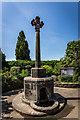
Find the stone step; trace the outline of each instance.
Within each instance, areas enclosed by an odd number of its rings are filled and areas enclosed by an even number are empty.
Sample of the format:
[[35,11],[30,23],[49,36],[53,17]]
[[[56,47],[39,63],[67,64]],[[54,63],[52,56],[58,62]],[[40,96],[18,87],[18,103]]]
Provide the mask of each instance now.
[[44,107],[39,106],[34,103],[31,103],[30,105],[33,109],[38,111],[47,113],[48,112],[54,111],[58,108],[59,104],[58,101],[55,101],[52,106]]
[[53,114],[53,115],[58,113],[59,112],[65,107],[66,103],[66,99],[59,94],[54,94],[53,99],[54,97],[54,104],[52,104],[52,106],[45,107],[41,107],[34,104],[34,102],[31,102],[30,105],[24,102],[22,102],[22,97],[23,93],[18,94],[13,100],[12,103],[14,109],[23,115],[26,116],[26,115],[39,117],[40,116],[44,116]]

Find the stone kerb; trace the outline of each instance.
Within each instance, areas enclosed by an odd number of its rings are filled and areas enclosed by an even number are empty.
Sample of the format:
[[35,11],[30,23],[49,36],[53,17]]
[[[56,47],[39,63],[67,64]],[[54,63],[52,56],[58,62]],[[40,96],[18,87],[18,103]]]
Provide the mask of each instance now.
[[80,83],[64,83],[54,82],[54,86],[57,87],[70,88],[80,88]]

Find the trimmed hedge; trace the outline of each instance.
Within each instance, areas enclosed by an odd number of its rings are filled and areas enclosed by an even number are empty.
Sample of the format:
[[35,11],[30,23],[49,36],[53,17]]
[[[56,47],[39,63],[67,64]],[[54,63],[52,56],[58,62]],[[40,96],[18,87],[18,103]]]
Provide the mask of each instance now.
[[[23,60],[18,60],[14,61],[8,61],[9,68],[13,66],[17,66],[22,67],[22,69],[26,68],[24,67],[28,65],[30,69],[30,67],[35,67],[35,61],[31,61]],[[50,60],[52,61],[41,61],[41,65],[44,66],[42,65],[47,65],[52,66],[53,69],[55,65],[55,64],[59,62],[60,61],[54,60]]]
[[52,66],[47,65],[43,65],[45,66],[41,66],[46,69],[46,76],[51,76],[53,71],[53,70]]
[[15,76],[20,72],[20,67],[12,66],[14,67],[11,67],[10,71],[10,75]]
[[35,65],[35,62],[33,61],[21,60],[17,60],[15,61],[8,61],[9,68],[14,67],[12,66],[17,66],[21,68],[19,69],[25,69],[25,66],[30,65],[32,67],[36,66]]
[[65,76],[66,77],[61,76],[61,79],[60,77],[61,82],[73,82],[73,77],[69,77]]

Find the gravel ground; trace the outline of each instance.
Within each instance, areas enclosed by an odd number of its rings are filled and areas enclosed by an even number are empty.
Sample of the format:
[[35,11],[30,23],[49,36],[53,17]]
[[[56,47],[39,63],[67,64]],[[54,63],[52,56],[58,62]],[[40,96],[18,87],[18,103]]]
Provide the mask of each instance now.
[[[54,119],[63,120],[66,118],[69,120],[69,119],[71,120],[72,117],[73,119],[74,120],[78,119],[79,120],[80,116],[80,92],[79,94],[80,88],[64,88],[54,87],[54,92],[57,93],[61,94],[61,95],[67,99],[67,104],[63,110],[57,114],[53,116],[51,115],[52,116],[41,117],[41,119],[45,119],[50,118],[50,120],[56,118]],[[4,93],[2,96],[2,118],[5,119],[10,119],[15,118],[13,119],[17,118],[18,120],[18,118],[25,119],[24,116],[23,116],[13,109],[12,105],[12,101],[14,97],[18,94],[24,90],[22,89],[20,90],[15,90],[8,92]],[[34,117],[27,116],[28,119],[33,118],[34,120],[34,118],[37,120],[38,118],[39,120],[38,116],[36,119],[36,117],[32,118]]]

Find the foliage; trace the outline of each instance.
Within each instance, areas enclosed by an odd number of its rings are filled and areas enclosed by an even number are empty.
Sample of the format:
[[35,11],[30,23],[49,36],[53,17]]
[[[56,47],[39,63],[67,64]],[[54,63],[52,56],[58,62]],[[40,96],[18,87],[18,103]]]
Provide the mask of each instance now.
[[16,76],[12,76],[11,80],[12,78],[12,81],[17,81],[18,78]]
[[25,41],[26,38],[24,32],[22,31],[20,32],[19,33],[18,40],[16,45],[15,54],[16,56],[16,60],[30,60],[30,56],[29,53],[30,55],[30,50],[29,50],[27,41]]
[[80,76],[78,76],[78,83],[80,83]]
[[[41,61],[41,65],[46,69],[46,75],[48,76],[52,76],[54,79],[54,81],[65,82],[77,82],[79,81],[80,83],[80,39],[77,41],[72,41],[67,44],[66,54],[62,59],[61,57],[60,61],[54,60],[48,61],[50,60],[46,61]],[[5,53],[3,56],[3,68],[4,69],[0,70],[1,75],[0,73],[0,78],[2,77],[3,92],[4,91],[9,90],[22,87],[23,85],[23,81],[24,77],[29,76],[30,76],[31,70],[31,68],[35,66],[35,61],[25,60],[8,61],[6,63],[5,57],[6,59]],[[61,77],[60,74],[60,68],[62,67],[66,67],[64,66],[69,67],[70,67],[70,66],[75,68],[74,71],[73,79],[72,77]],[[1,58],[2,53],[1,51],[0,58]],[[21,38],[19,38],[19,40],[21,39],[22,44],[22,38]],[[25,36],[24,39],[23,41],[25,41]],[[22,37],[23,35],[21,36],[21,33],[20,36]]]
[[76,82],[78,81],[78,76],[79,76],[77,72],[76,73],[76,69],[73,74],[74,74],[73,77],[73,81]]
[[32,67],[31,65],[26,65],[25,68],[26,69],[30,72]]
[[28,70],[27,69],[23,70],[25,69],[22,69],[21,73],[18,74],[17,77],[19,80],[23,81],[24,77],[29,76],[30,76],[30,74]]
[[22,81],[23,81],[24,77],[28,76],[25,74],[21,74],[20,72],[17,76],[18,79]]
[[5,66],[6,62],[6,57],[4,53],[2,53],[2,68]]
[[2,76],[2,82],[4,82],[4,83],[9,81],[9,78],[10,74],[7,70],[7,72],[1,74]]
[[[0,68],[1,70],[1,66],[3,69],[6,65],[6,56],[5,55],[1,50],[0,48]],[[2,63],[2,66],[1,65]]]
[[60,69],[62,65],[62,62],[57,63],[54,67],[53,74],[58,75],[60,75]]
[[54,80],[55,81],[53,82],[58,81],[58,79],[56,75],[52,75],[51,78],[52,76]]
[[2,89],[3,87],[2,92],[3,92],[14,89],[23,87],[23,81],[19,79],[18,79],[17,75],[15,76],[9,74],[11,73],[7,71],[7,72],[0,74],[0,78],[2,78]]
[[61,75],[58,75],[57,78],[60,83],[61,81]]
[[[33,61],[21,60],[17,60],[15,61],[8,61],[9,67],[15,66],[19,66],[22,71],[23,68],[24,70],[27,65],[28,69],[31,65],[31,67],[33,67],[35,66],[35,62]],[[30,65],[30,66],[29,66],[29,65]]]
[[9,68],[5,67],[4,67],[2,71],[2,73],[3,73],[9,70]]
[[[14,61],[8,61],[9,67],[15,66],[19,66],[21,71],[23,69],[28,69],[30,71],[31,68],[34,67],[35,67],[35,61],[31,61],[23,60],[18,60]],[[50,60],[46,61],[41,61],[41,64],[42,66],[47,65],[52,66],[50,67],[54,68],[54,66],[58,63],[60,62],[56,60],[48,61]]]
[[61,76],[61,82],[73,82],[73,77],[66,77],[68,76],[65,77]]
[[26,74],[24,75],[29,76],[30,75],[28,70],[26,69],[27,70],[22,69],[21,74]]
[[19,80],[16,76],[12,76],[11,79],[11,87],[15,89],[16,88],[20,88],[23,84],[21,80]]
[[45,66],[41,66],[46,69],[46,76],[51,76],[53,71],[53,68],[52,67],[48,65],[43,65]]
[[14,67],[11,67],[10,71],[10,75],[15,76],[19,73],[20,69],[20,67],[12,66]]
[[52,66],[53,69],[54,67],[59,61],[57,60],[50,60],[52,61],[46,60],[48,61],[41,61],[41,65],[44,66],[42,65],[47,65]]
[[76,41],[74,41],[74,40],[70,42],[67,44],[66,55],[63,59],[61,59],[63,67],[64,66],[70,66],[68,67],[72,66],[70,67],[75,67],[73,78],[73,81],[78,81],[78,77],[80,76],[80,39]]

